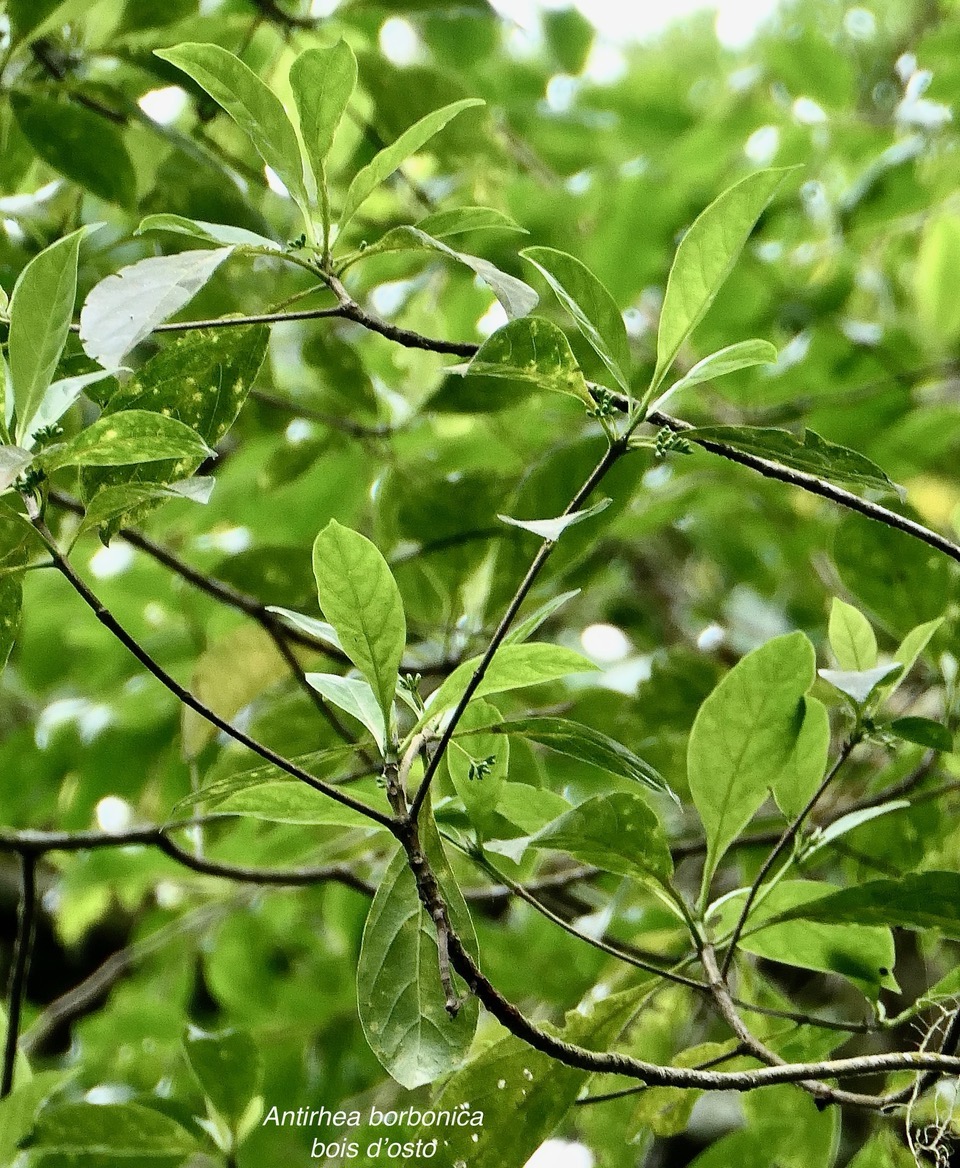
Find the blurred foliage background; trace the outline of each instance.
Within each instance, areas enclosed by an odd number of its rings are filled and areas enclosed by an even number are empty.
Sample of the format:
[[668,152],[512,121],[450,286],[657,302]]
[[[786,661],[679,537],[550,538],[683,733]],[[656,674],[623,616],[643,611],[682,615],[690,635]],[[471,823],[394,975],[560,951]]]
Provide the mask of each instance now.
[[[351,0],[320,16],[295,0],[9,0],[0,33],[0,283],[8,291],[32,254],[83,221],[107,224],[84,245],[78,302],[107,272],[162,249],[156,236],[132,236],[141,217],[160,211],[249,228],[284,242],[297,232],[291,202],[233,125],[152,50],[194,40],[234,50],[282,96],[296,51],[345,36],[360,59],[360,87],[328,169],[338,202],[353,172],[424,113],[466,95],[483,97],[364,207],[355,235],[370,241],[439,207],[481,205],[502,209],[529,233],[468,236],[469,249],[530,280],[516,254],[521,240],[574,252],[605,282],[623,311],[644,385],[653,366],[658,308],[679,234],[720,190],[759,165],[797,166],[681,361],[751,336],[775,342],[779,361],[688,392],[673,407],[688,421],[808,426],[871,457],[907,491],[903,507],[942,531],[960,532],[960,342],[958,140],[952,114],[960,95],[960,6],[953,0],[796,0],[784,3],[742,48],[720,46],[709,12],[688,17],[642,45],[604,43],[577,9],[551,9],[522,29],[481,1]],[[557,515],[596,458],[599,439],[575,401],[443,373],[451,358],[400,347],[347,321],[276,325],[255,392],[221,449],[209,505],[173,501],[146,516],[141,528],[188,562],[264,602],[318,615],[308,550],[330,517],[370,534],[395,568],[425,685],[442,664],[482,644],[538,544],[496,517]],[[697,708],[729,664],[773,635],[800,628],[822,647],[831,598],[838,594],[868,613],[887,651],[914,625],[947,614],[920,674],[902,689],[902,707],[936,716],[951,708],[956,666],[956,577],[930,549],[701,452],[658,460],[648,451],[622,462],[605,486],[615,505],[569,533],[537,588],[537,599],[579,589],[542,634],[592,655],[604,668],[596,684],[543,691],[542,700],[642,751],[683,795],[686,739]],[[74,1087],[111,1099],[143,1098],[190,1124],[203,1105],[180,1048],[184,1024],[248,1030],[262,1053],[268,1106],[420,1101],[389,1083],[359,1031],[353,977],[368,899],[350,888],[252,889],[185,872],[152,850],[51,853],[42,870],[43,910],[27,997],[36,1066],[72,1069]],[[178,706],[89,615],[55,572],[27,572],[22,630],[0,684],[0,820],[9,827],[75,830],[162,821],[192,788],[254,765],[244,751],[216,739],[185,763]],[[335,743],[259,628],[118,538],[104,548],[91,533],[76,544],[74,563],[166,668],[287,756]],[[743,1100],[708,1099],[670,1123],[639,1097],[566,1111],[555,1134],[583,1147],[548,1146],[535,1165],[667,1166],[726,1162],[800,1164],[845,1162],[868,1137],[869,1119],[851,1113],[839,1136],[796,1091],[780,1089]],[[610,962],[520,905],[496,899],[475,911],[486,973],[509,996],[554,1022],[610,975]],[[389,320],[432,336],[477,341],[503,321],[489,291],[462,268],[403,253],[372,258],[352,270],[350,292]],[[960,858],[954,803],[923,802],[858,829],[827,873],[842,883]],[[210,845],[222,859],[266,866],[346,860],[375,882],[385,859],[366,833],[240,820],[218,829]],[[193,319],[265,311],[306,286],[299,272],[269,261],[226,263],[188,309]],[[676,936],[648,896],[582,890],[557,905],[581,919],[606,906],[597,924],[644,950],[667,955]],[[695,1041],[705,1022],[687,994],[667,990],[630,1039],[635,1052],[665,1061]],[[770,963],[771,999],[864,1012],[863,1000],[838,977]],[[515,747],[510,778],[579,797],[615,782],[561,757]],[[307,1160],[315,1131],[259,1128],[239,1154],[242,1167]],[[915,939],[900,942],[899,993],[883,991],[892,1013],[946,969]],[[848,790],[868,792],[909,772],[922,752],[877,750],[854,769]],[[83,1009],[51,1017],[51,1003],[120,953]],[[0,868],[0,926],[8,953],[18,898],[13,857]],[[569,339],[588,376],[602,375],[595,354],[572,332]],[[674,810],[670,827],[679,840],[697,835],[694,819]],[[506,1148],[522,1115],[491,1115]],[[10,40],[9,21],[30,29],[27,48]],[[50,516],[69,535],[76,518],[53,507]],[[86,368],[75,336],[65,368]],[[742,1128],[761,1142],[715,1143]],[[869,1164],[901,1162],[892,1143]],[[509,714],[530,708],[524,696],[500,703]],[[749,877],[763,853],[737,854]],[[461,883],[476,887],[483,874],[464,865]]]

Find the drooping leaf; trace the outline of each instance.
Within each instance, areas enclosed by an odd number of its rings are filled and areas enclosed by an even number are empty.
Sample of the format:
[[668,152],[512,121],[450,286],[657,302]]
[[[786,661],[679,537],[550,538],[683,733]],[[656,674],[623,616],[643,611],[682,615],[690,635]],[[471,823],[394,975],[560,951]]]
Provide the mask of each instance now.
[[174,214],[159,213],[147,216],[140,223],[134,234],[139,235],[155,231],[179,234],[224,246],[242,247],[247,246],[282,252],[282,245],[267,237],[241,227],[192,219]]
[[917,931],[931,929],[953,939],[960,939],[960,873],[934,870],[917,873],[909,873],[898,879],[880,879],[837,891],[825,889],[826,895],[796,906],[774,918],[778,921],[798,920],[846,925],[857,924],[896,927]]
[[243,1031],[231,1030],[214,1034],[190,1027],[184,1036],[183,1045],[186,1058],[206,1098],[234,1130],[261,1089],[263,1077],[262,1061],[258,1047],[249,1034]]
[[[476,698],[555,680],[570,674],[596,671],[597,667],[586,658],[569,649],[545,643],[503,645],[494,657],[474,695]],[[456,705],[480,662],[480,657],[461,663],[431,697],[423,721],[430,719]]]
[[890,723],[888,728],[891,733],[904,740],[942,752],[952,753],[954,749],[954,735],[947,726],[925,717],[908,716],[896,719]]
[[376,546],[360,534],[332,520],[316,538],[313,548],[313,567],[321,609],[335,630],[344,650],[370,684],[383,713],[385,726],[389,727],[401,660],[406,640],[406,624],[400,593],[389,567]]
[[[357,982],[358,1006],[364,1033],[373,1052],[393,1078],[408,1090],[429,1083],[458,1066],[464,1059],[472,1041],[478,1018],[476,998],[467,998],[454,1018],[445,1009],[445,992],[440,979],[439,954],[434,925],[422,905],[405,855],[401,850],[391,861],[369,910],[358,963]],[[430,817],[425,815],[421,831],[423,847],[437,877],[450,915],[451,923],[469,951],[476,955],[477,943],[469,912],[442,851],[442,844]],[[464,995],[465,988],[458,978],[459,994]]]
[[630,366],[630,350],[623,318],[608,290],[582,262],[569,254],[552,248],[534,247],[519,253],[539,270],[562,303],[572,316],[581,332],[625,391],[629,393],[628,373]]
[[125,410],[99,419],[67,442],[49,448],[37,456],[37,461],[49,472],[64,466],[115,466],[171,459],[201,459],[213,453],[196,431],[171,417],[145,410]]
[[31,418],[27,422],[24,430],[23,441],[25,445],[32,446],[38,432],[58,422],[83,391],[90,386],[115,375],[119,371],[102,369],[97,371],[56,380],[48,387]]
[[635,879],[647,885],[658,886],[668,885],[673,873],[673,863],[664,830],[655,814],[640,796],[625,791],[591,797],[539,831],[530,841],[530,847],[563,851],[588,864]]
[[901,671],[901,666],[895,662],[862,671],[851,671],[820,669],[818,675],[839,691],[851,698],[856,705],[863,705],[884,680]]
[[307,209],[308,199],[303,177],[303,166],[295,130],[280,100],[258,75],[236,56],[216,44],[184,43],[172,48],[155,50],[157,56],[169,62],[187,74],[219,104],[245,133],[265,163],[273,169],[301,208]]
[[33,460],[34,456],[33,452],[18,446],[0,446],[0,493],[7,491],[29,466]]
[[11,97],[11,105],[21,131],[39,156],[53,169],[105,201],[129,208],[135,205],[137,193],[137,176],[121,131],[107,119],[73,101],[61,100],[43,94],[13,93]]
[[22,573],[17,575],[0,575],[0,672],[4,668],[8,660],[19,630],[22,602]]
[[535,520],[522,520],[503,515],[497,515],[501,521],[532,533],[547,542],[554,542],[559,539],[567,528],[597,515],[610,505],[611,500],[606,498],[587,508],[551,519]]
[[52,381],[66,341],[73,312],[76,294],[79,245],[88,229],[82,228],[60,239],[31,260],[18,277],[10,301],[9,369],[17,415],[17,437],[22,437]]
[[539,388],[576,397],[592,409],[594,404],[581,371],[565,335],[556,325],[542,317],[526,317],[508,323],[491,335],[468,365],[458,367],[456,371],[471,375],[479,375],[527,382]]
[[[893,937],[888,929],[859,925],[815,924],[809,921],[767,924],[796,908],[821,897],[831,886],[805,880],[788,880],[778,884],[752,909],[744,935],[739,943],[746,951],[767,959],[802,968],[839,974],[856,984],[869,998],[875,1001],[881,988],[898,989],[892,974],[895,958]],[[717,926],[721,933],[729,931],[739,917],[746,893],[738,893],[724,900],[716,914]]]
[[467,98],[450,104],[427,115],[406,130],[392,143],[377,154],[371,162],[356,174],[349,187],[339,221],[341,235],[345,231],[356,212],[377,187],[387,180],[409,157],[417,152],[451,120],[464,110],[485,104],[479,99]]
[[106,487],[99,491],[88,504],[76,537],[78,539],[89,531],[108,527],[113,521],[141,508],[144,504],[177,499],[188,500],[204,504],[208,501],[214,485],[213,478],[192,478],[180,484],[169,485],[132,483],[111,487]]
[[788,431],[774,428],[748,427],[718,425],[701,427],[683,433],[684,438],[691,441],[721,443],[736,450],[830,482],[860,486],[886,492],[897,491],[896,486],[874,462],[859,453],[826,440],[812,430],[805,430],[802,440]]
[[335,134],[357,83],[357,60],[348,43],[342,39],[331,47],[307,49],[296,58],[290,70],[290,83],[299,113],[300,128],[308,159],[319,187],[325,183],[325,160],[332,146]]
[[877,663],[877,642],[872,626],[859,610],[838,598],[833,598],[828,629],[831,648],[841,670],[852,671],[862,671],[874,668]]
[[86,299],[80,317],[81,341],[87,354],[105,368],[117,368],[125,356],[156,328],[185,306],[208,281],[217,269],[234,252],[231,246],[210,250],[199,250],[143,259],[108,276],[93,288]]
[[599,768],[615,776],[630,779],[656,791],[670,793],[670,789],[657,770],[626,747],[591,727],[561,717],[533,717],[509,720],[497,728],[500,733],[515,734],[541,744],[559,753]]
[[281,607],[267,606],[269,611],[281,616],[287,624],[325,642],[336,650],[343,651],[343,647],[335,630],[330,623]]
[[704,358],[698,362],[651,405],[650,410],[662,409],[670,399],[682,390],[740,370],[762,364],[774,363],[777,359],[777,351],[773,345],[764,340],[754,339],[730,345]]
[[357,678],[349,678],[338,675],[310,672],[305,675],[308,682],[318,693],[358,720],[369,730],[382,753],[386,752],[386,732],[383,713],[377,696],[367,681]]
[[384,252],[412,250],[424,250],[438,253],[470,268],[482,281],[488,285],[502,305],[508,318],[513,321],[523,318],[535,308],[539,299],[535,291],[518,278],[502,271],[489,261],[454,249],[447,244],[426,234],[419,227],[401,226],[393,229],[376,244],[366,249],[362,254],[365,259]]
[[743,658],[725,677],[700,707],[690,736],[688,748],[688,777],[694,802],[707,830],[708,849],[703,881],[705,891],[719,861],[734,838],[739,835],[770,792],[795,749],[805,716],[803,699],[815,679],[814,648],[802,633],[793,633],[773,639]]
[[44,1110],[27,1145],[42,1164],[84,1163],[134,1162],[146,1165],[174,1168],[199,1148],[194,1137],[172,1118],[158,1111],[133,1103],[114,1104],[66,1103]]
[[705,315],[739,256],[760,216],[776,192],[788,171],[781,169],[758,171],[731,187],[710,204],[693,223],[680,242],[670,272],[661,312],[657,345],[657,363],[651,385],[651,393],[660,385],[682,345]]

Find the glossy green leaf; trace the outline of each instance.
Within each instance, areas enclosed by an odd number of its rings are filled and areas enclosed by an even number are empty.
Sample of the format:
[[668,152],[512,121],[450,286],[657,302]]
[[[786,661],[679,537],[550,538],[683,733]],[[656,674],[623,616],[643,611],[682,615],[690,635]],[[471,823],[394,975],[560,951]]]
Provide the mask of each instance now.
[[519,735],[559,753],[599,768],[615,776],[629,779],[654,790],[670,793],[665,781],[656,769],[622,744],[589,726],[561,718],[545,716],[511,719],[498,728],[500,733]]
[[548,542],[556,542],[568,528],[593,517],[605,510],[611,503],[611,499],[602,499],[590,507],[551,519],[533,520],[523,520],[504,515],[497,515],[502,522],[529,532]]
[[894,660],[903,666],[903,670],[889,685],[884,687],[884,693],[887,698],[895,691],[910,672],[934,635],[943,624],[943,619],[939,618],[914,627],[904,638],[894,654]]
[[[503,645],[494,657],[474,695],[476,698],[556,680],[570,674],[596,671],[597,667],[586,658],[569,649],[545,643]],[[456,705],[480,662],[480,658],[473,658],[457,667],[430,698],[425,716],[421,722],[431,719]]]
[[410,156],[416,153],[450,121],[464,110],[485,104],[480,99],[468,98],[452,103],[427,115],[406,130],[392,143],[377,154],[372,161],[356,174],[348,189],[339,222],[341,234],[345,231],[351,220],[365,200],[400,167]]
[[629,393],[628,375],[631,362],[629,345],[622,315],[608,290],[581,261],[564,252],[544,246],[525,249],[521,254],[539,270],[566,309],[570,312],[578,327],[622,388]]
[[173,1168],[199,1148],[193,1136],[177,1122],[161,1112],[133,1103],[95,1105],[87,1103],[68,1103],[44,1110],[28,1145],[40,1163],[89,1162],[93,1163],[132,1162]]
[[815,679],[815,659],[812,644],[799,632],[773,639],[743,658],[725,677],[700,707],[690,736],[687,759],[689,783],[694,802],[707,830],[708,849],[702,886],[707,890],[717,864],[732,841],[741,833],[779,779],[781,771],[793,755],[805,716],[804,697]]
[[369,730],[382,753],[386,752],[386,733],[383,711],[378,703],[378,698],[368,682],[357,678],[349,678],[338,675],[310,672],[305,675],[309,685],[325,698],[358,720]]
[[132,483],[104,488],[98,492],[88,504],[76,538],[99,528],[106,528],[115,520],[122,517],[146,504],[171,500],[187,500],[204,504],[208,501],[214,485],[214,480],[210,478],[192,478],[183,483],[170,485]]
[[570,809],[570,803],[561,796],[549,789],[532,787],[526,784],[507,781],[502,787],[496,810],[498,815],[526,835],[533,835]]
[[127,410],[101,418],[69,441],[49,449],[38,456],[38,460],[49,472],[64,466],[113,466],[170,459],[202,459],[213,452],[196,432],[174,418],[144,410]]
[[773,345],[764,340],[754,339],[730,345],[700,360],[690,370],[651,405],[650,410],[662,409],[673,396],[685,389],[743,369],[776,362],[778,353]]
[[165,232],[182,235],[225,246],[264,248],[273,251],[282,252],[282,245],[267,237],[240,227],[191,219],[179,215],[162,213],[147,216],[140,223],[134,234],[141,235],[151,232]]
[[[275,823],[357,828],[380,830],[379,825],[362,814],[331,799],[322,793],[296,780],[287,780],[251,784],[228,795],[216,804],[216,813],[233,814]],[[390,810],[382,799],[382,806],[377,809],[385,813]]]
[[[454,1018],[445,1010],[445,992],[440,979],[438,946],[434,926],[419,900],[414,879],[403,852],[397,852],[382,879],[366,920],[357,973],[357,1000],[363,1031],[372,1050],[391,1076],[408,1090],[421,1086],[456,1068],[466,1058],[478,1022],[477,999],[468,996]],[[469,912],[443,854],[441,842],[429,816],[420,821],[423,846],[439,881],[453,926],[470,952],[476,954],[477,944]],[[456,978],[458,992],[464,996],[467,988]]]
[[186,1057],[203,1093],[217,1112],[234,1130],[251,1103],[261,1090],[263,1078],[263,1068],[260,1053],[256,1044],[247,1032],[232,1030],[214,1034],[191,1027],[184,1036],[183,1045]]
[[0,575],[0,672],[4,668],[10,655],[19,630],[22,604],[22,583],[20,575]]
[[88,229],[83,228],[60,239],[31,260],[18,277],[10,300],[9,369],[18,421],[17,436],[22,437],[51,383],[66,342],[73,313],[76,294],[79,246]]
[[28,446],[33,446],[38,432],[57,423],[85,389],[115,375],[119,371],[102,369],[89,373],[56,380],[48,387],[33,414],[26,424],[23,435],[23,443]]
[[389,726],[401,659],[406,642],[406,626],[401,596],[389,567],[376,546],[360,534],[331,521],[317,537],[313,547],[313,566],[321,609],[335,630],[346,653],[371,685],[384,716],[385,725]]
[[104,117],[75,102],[39,94],[15,93],[11,95],[11,105],[21,131],[39,156],[53,169],[105,201],[127,208],[135,206],[137,194],[137,177],[120,129]]
[[876,639],[872,626],[859,610],[838,598],[833,598],[828,628],[830,644],[840,670],[863,671],[876,667],[878,651]]
[[325,183],[325,160],[332,146],[335,134],[357,83],[357,60],[348,43],[342,39],[331,47],[307,49],[296,58],[290,70],[290,82],[299,114],[300,128],[308,159],[319,188]]
[[771,428],[747,427],[718,425],[701,427],[683,433],[684,438],[695,442],[720,443],[736,450],[830,482],[866,487],[885,492],[898,490],[881,468],[860,453],[826,440],[812,430],[805,429],[802,440],[788,431]]
[[792,752],[785,761],[772,786],[772,793],[783,814],[790,820],[799,815],[819,786],[826,772],[831,737],[829,716],[826,706],[816,699],[806,696],[802,704],[802,719]]
[[960,939],[960,874],[950,871],[927,871],[919,873],[909,873],[899,879],[880,879],[837,891],[824,890],[826,894],[782,913],[775,919],[779,921],[798,920],[846,925],[855,924],[898,927],[916,931],[930,929],[953,939]]
[[528,234],[515,221],[503,212],[493,208],[478,206],[468,206],[437,210],[420,219],[416,225],[419,230],[434,238],[439,239],[480,230],[502,230]]
[[760,216],[771,200],[788,172],[781,169],[757,171],[727,190],[705,209],[689,228],[680,243],[670,271],[660,318],[657,346],[657,363],[651,385],[652,392],[660,385],[681,347],[709,309],[744,247]]
[[906,800],[891,800],[890,802],[852,812],[842,816],[824,828],[815,830],[802,851],[803,858],[807,859],[840,838],[844,836],[863,824],[890,813],[908,808],[911,804]]
[[896,719],[889,724],[888,730],[899,738],[941,752],[952,753],[954,749],[954,735],[947,726],[925,717],[908,716]]
[[640,796],[624,791],[590,798],[539,831],[530,842],[530,848],[564,851],[582,862],[655,886],[668,884],[673,873],[673,865],[665,833],[656,815]]
[[281,616],[290,627],[295,628],[329,644],[333,648],[341,652],[343,648],[336,631],[330,623],[307,616],[282,607],[272,606],[267,606],[269,611]]
[[80,318],[80,336],[86,353],[105,368],[117,368],[127,354],[151,334],[153,330],[189,303],[234,250],[232,246],[209,250],[188,251],[169,256],[150,257],[139,261],[105,278],[91,290],[85,301]]
[[393,229],[378,242],[361,253],[364,259],[384,252],[414,250],[423,250],[438,253],[471,269],[493,292],[502,305],[508,318],[513,321],[524,317],[536,307],[539,299],[535,291],[520,279],[502,271],[487,260],[454,249],[442,241],[429,236],[418,227],[402,226]]
[[303,178],[303,166],[295,130],[280,100],[258,75],[236,56],[216,44],[184,43],[173,48],[155,50],[157,56],[169,62],[188,75],[220,105],[245,133],[265,163],[273,169],[301,208],[307,208],[308,200]]
[[558,327],[542,317],[528,317],[507,323],[485,341],[468,365],[457,367],[458,372],[527,382],[541,389],[573,396],[593,410],[594,404],[581,371],[566,337]]
[[[746,930],[739,944],[746,951],[769,960],[806,969],[839,974],[857,985],[869,998],[876,1000],[881,988],[898,989],[892,975],[895,959],[894,941],[889,929],[850,924],[815,924],[809,921],[766,924],[809,902],[815,902],[830,887],[813,881],[791,880],[781,882],[769,891],[751,912]],[[721,933],[729,932],[739,917],[746,893],[739,893],[723,901],[722,907],[715,913],[717,926]]]

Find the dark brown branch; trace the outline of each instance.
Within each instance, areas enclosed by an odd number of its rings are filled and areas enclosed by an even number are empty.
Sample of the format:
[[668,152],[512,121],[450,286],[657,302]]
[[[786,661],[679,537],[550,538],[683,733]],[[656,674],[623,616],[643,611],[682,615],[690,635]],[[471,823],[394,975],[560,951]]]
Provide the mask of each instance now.
[[34,936],[37,898],[35,857],[27,852],[20,852],[21,874],[21,889],[17,931],[14,948],[8,995],[7,1025],[4,1045],[2,1071],[0,1075],[0,1101],[9,1096],[13,1088],[24,996]]

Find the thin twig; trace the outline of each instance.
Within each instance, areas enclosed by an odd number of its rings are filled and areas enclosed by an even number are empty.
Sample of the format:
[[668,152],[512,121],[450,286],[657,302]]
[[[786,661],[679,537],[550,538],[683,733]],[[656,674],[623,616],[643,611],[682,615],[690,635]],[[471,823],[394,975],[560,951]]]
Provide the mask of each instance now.
[[9,984],[7,1021],[0,1086],[0,1101],[9,1096],[13,1088],[23,1003],[35,929],[36,905],[36,858],[28,852],[20,852],[21,874],[21,889],[17,929]]

